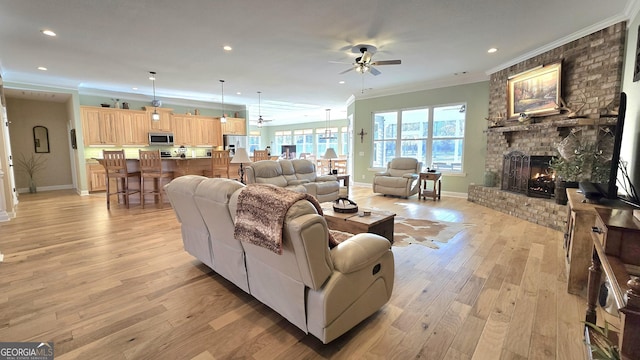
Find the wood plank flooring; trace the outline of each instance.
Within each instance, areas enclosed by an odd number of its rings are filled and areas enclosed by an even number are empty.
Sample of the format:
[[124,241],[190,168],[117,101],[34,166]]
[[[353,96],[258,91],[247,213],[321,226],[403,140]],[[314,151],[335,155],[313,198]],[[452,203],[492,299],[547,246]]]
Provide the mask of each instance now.
[[56,359],[396,359],[585,359],[585,351],[581,334],[585,300],[566,292],[561,233],[485,208],[462,199],[443,196],[441,201],[395,198],[372,194],[369,187],[351,186],[351,197],[362,207],[384,208],[404,217],[476,224],[436,249],[415,245],[394,248],[396,275],[393,297],[381,310],[327,346],[288,323],[282,317],[207,268],[183,250],[179,225],[171,208],[112,205],[109,213],[103,195],[79,196],[69,190],[21,195],[16,218],[0,224],[0,251],[6,256],[0,266],[0,341],[54,341]]

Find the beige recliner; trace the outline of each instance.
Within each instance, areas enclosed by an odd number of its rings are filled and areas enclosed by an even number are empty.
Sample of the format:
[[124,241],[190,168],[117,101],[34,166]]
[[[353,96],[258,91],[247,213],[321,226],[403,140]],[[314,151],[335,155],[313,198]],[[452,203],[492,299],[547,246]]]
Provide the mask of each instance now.
[[388,164],[386,172],[380,172],[375,174],[373,180],[373,192],[378,193],[403,197],[407,198],[415,194],[419,191],[419,174],[423,164],[414,158],[401,157],[392,159]]
[[[183,226],[183,240],[187,245],[191,231],[185,228],[187,224],[195,224],[200,229],[196,232],[201,235],[201,223],[205,223],[209,232],[208,236],[198,236],[198,240],[208,239],[213,260],[213,269],[245,290],[244,283],[251,295],[280,314],[304,332],[312,334],[324,343],[328,343],[343,334],[380,309],[391,297],[394,281],[394,260],[389,241],[378,235],[367,233],[354,235],[332,249],[328,247],[326,222],[309,200],[298,200],[286,212],[282,234],[282,254],[277,254],[265,248],[246,242],[240,242],[234,236],[234,231],[239,194],[246,188],[242,184],[226,179],[185,176],[177,178],[165,187],[175,211]],[[188,202],[182,197],[195,197],[197,212],[193,212],[193,207],[180,205]],[[206,249],[200,249],[206,255],[210,254]],[[193,222],[186,217],[196,217]]]

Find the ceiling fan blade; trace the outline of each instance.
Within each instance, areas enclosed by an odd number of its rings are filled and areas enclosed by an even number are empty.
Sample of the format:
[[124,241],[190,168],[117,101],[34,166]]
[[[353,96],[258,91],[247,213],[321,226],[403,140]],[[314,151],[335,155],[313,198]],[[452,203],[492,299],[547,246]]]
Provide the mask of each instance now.
[[380,61],[376,61],[371,63],[371,65],[377,65],[375,66],[382,65],[396,65],[401,64],[401,60],[384,60]]
[[354,67],[352,67],[348,69],[339,73],[341,75],[354,70]]
[[375,68],[371,66],[370,68],[369,66],[369,71],[372,75],[376,76],[381,74],[381,72]]
[[328,62],[330,63],[339,64],[352,64],[352,62],[336,61],[329,60]]

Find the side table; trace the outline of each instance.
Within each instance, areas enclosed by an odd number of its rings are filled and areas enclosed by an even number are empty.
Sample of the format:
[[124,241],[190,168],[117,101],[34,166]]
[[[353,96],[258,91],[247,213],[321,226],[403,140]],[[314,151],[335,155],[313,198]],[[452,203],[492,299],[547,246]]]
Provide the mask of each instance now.
[[[426,199],[427,196],[432,197],[435,202],[436,199],[441,200],[441,183],[442,173],[438,172],[421,172],[419,175],[419,184],[420,188],[419,193],[419,199]],[[428,181],[433,181],[433,190],[428,189],[427,185]]]

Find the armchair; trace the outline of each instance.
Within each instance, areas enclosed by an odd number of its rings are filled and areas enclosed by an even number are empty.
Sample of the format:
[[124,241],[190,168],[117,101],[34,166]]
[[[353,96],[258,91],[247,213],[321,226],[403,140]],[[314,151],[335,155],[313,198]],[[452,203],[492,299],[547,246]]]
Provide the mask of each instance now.
[[388,164],[385,172],[375,173],[373,180],[373,192],[388,195],[393,195],[407,198],[415,194],[419,191],[419,174],[423,164],[414,158],[401,158],[393,158]]

